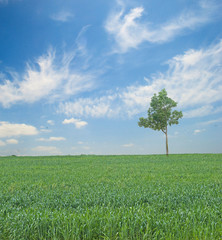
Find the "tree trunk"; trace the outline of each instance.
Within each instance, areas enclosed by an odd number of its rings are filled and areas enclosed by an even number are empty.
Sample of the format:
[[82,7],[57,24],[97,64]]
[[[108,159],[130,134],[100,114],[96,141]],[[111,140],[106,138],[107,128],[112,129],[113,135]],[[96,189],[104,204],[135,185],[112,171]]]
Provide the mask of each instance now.
[[168,141],[167,128],[166,130],[166,134],[165,132],[166,136],[166,154],[168,157]]

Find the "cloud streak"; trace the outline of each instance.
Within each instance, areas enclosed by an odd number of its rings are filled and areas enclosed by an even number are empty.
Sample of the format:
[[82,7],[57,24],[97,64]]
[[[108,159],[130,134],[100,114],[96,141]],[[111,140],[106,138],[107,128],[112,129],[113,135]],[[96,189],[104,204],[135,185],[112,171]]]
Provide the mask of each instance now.
[[222,118],[218,118],[220,119],[214,119],[209,121],[203,122],[202,121],[201,125],[210,125],[215,124],[215,125],[219,123],[222,123]]
[[212,3],[210,5],[205,2],[200,1],[199,8],[198,10],[191,10],[182,12],[179,16],[166,22],[166,23],[156,25],[155,23],[149,23],[141,20],[144,13],[144,7],[137,7],[132,9],[127,13],[125,12],[123,3],[121,3],[121,10],[119,11],[112,12],[106,21],[105,25],[105,29],[113,38],[115,43],[114,52],[119,53],[123,53],[127,52],[130,48],[137,48],[140,44],[144,42],[155,43],[163,43],[171,40],[177,36],[184,33],[186,29],[187,30],[192,30],[210,21],[216,8]]
[[122,147],[129,148],[133,147],[135,145],[133,143],[129,143],[127,144],[123,144]]
[[53,141],[64,141],[67,139],[63,137],[51,137],[49,138],[40,138],[36,140],[41,141],[50,142]]
[[68,11],[61,11],[55,14],[51,15],[51,19],[55,21],[62,22],[67,22],[73,18],[74,16],[73,14]]

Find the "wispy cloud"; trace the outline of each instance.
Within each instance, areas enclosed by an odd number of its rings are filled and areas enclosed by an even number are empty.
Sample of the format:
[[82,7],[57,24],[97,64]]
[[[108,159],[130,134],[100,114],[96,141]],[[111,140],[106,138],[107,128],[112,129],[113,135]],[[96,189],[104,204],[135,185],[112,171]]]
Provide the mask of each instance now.
[[33,126],[24,124],[17,124],[6,122],[0,122],[0,138],[3,138],[15,136],[27,136],[36,135],[38,134],[38,130]]
[[18,144],[18,140],[16,139],[7,139],[6,142],[8,144]]
[[41,141],[49,142],[54,141],[64,141],[67,139],[63,137],[51,137],[49,138],[39,138],[36,140]]
[[49,120],[46,122],[50,125],[54,125],[54,121],[53,120]]
[[109,117],[132,116],[146,111],[151,98],[153,94],[159,92],[162,88],[166,88],[169,95],[179,103],[178,107],[183,109],[185,117],[193,117],[204,116],[222,111],[221,107],[215,107],[214,103],[222,100],[222,67],[222,40],[219,43],[212,45],[205,49],[195,50],[193,49],[186,52],[182,55],[178,55],[169,60],[167,63],[169,67],[167,71],[165,72],[154,75],[149,79],[145,78],[147,84],[141,85],[130,86],[124,89],[117,89],[112,93],[108,93],[103,96],[95,98],[80,98],[73,102],[65,102],[60,104],[59,108],[59,112],[62,112],[69,116],[92,117]]
[[217,118],[219,119],[215,119],[207,121],[201,123],[201,125],[209,125],[213,124],[222,123],[222,118]]
[[81,128],[87,125],[88,123],[85,121],[83,121],[79,119],[70,118],[72,119],[66,119],[61,123],[66,124],[74,124],[76,128],[80,129]]
[[61,11],[59,12],[58,12],[54,14],[51,15],[51,19],[55,20],[56,21],[62,22],[66,22],[70,20],[74,17],[74,14],[70,13],[72,12],[66,11]]
[[[2,84],[0,84],[0,103],[5,107],[9,107],[13,104],[20,102],[32,103],[45,98],[50,101],[60,100],[79,93],[93,89],[95,84],[94,80],[96,75],[85,67],[82,70],[80,66],[75,69],[76,59],[79,53],[79,49],[72,50],[56,56],[56,51],[52,49],[49,49],[48,53],[39,57],[33,64],[27,64],[24,74],[20,75],[15,72],[9,72],[11,78],[9,79],[3,74]],[[82,60],[80,55],[78,62],[82,61],[84,66],[84,56]]]
[[130,148],[134,146],[134,144],[133,143],[130,143],[126,144],[121,145],[126,148]]
[[207,4],[207,2],[200,1],[199,9],[195,10],[187,10],[181,13],[175,18],[170,20],[165,23],[156,25],[155,23],[151,23],[147,21],[142,21],[141,18],[144,12],[144,7],[137,7],[132,9],[126,14],[123,2],[121,2],[121,10],[112,12],[108,18],[105,24],[105,28],[108,33],[112,36],[115,42],[115,48],[114,52],[122,53],[126,52],[131,48],[137,48],[140,44],[144,42],[157,43],[161,43],[166,42],[172,39],[181,34],[184,34],[186,30],[192,30],[199,26],[203,25],[205,23],[210,21],[216,8],[212,1],[211,4]]
[[205,129],[198,129],[194,130],[194,133],[192,134],[196,135],[201,133],[205,131]]
[[203,106],[195,109],[189,110],[187,111],[183,114],[185,118],[201,117],[206,116],[210,114],[214,111],[214,107],[211,105],[205,105]]

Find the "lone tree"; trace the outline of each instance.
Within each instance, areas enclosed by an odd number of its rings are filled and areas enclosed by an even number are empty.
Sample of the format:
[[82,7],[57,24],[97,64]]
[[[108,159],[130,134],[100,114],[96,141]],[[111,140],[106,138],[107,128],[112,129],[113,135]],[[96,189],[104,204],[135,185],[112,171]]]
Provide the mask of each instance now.
[[173,100],[171,98],[167,97],[167,91],[164,89],[162,89],[157,96],[155,93],[154,95],[151,99],[150,107],[148,110],[148,117],[146,118],[141,117],[138,123],[139,127],[150,128],[154,130],[162,131],[165,134],[166,138],[166,154],[168,157],[168,134],[167,136],[168,125],[170,126],[173,124],[179,124],[178,120],[183,117],[182,111],[178,111],[176,110],[172,111],[172,108],[177,106],[177,103]]

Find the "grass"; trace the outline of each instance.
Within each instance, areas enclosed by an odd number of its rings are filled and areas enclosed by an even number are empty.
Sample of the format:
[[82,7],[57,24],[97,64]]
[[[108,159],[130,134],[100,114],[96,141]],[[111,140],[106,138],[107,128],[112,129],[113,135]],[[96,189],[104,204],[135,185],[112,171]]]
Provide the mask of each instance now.
[[194,154],[190,155],[171,155],[167,158],[163,155],[137,156],[64,156],[42,157],[0,157],[0,240],[16,239],[20,240],[59,239],[71,240],[76,239],[188,239],[222,239],[222,154]]

